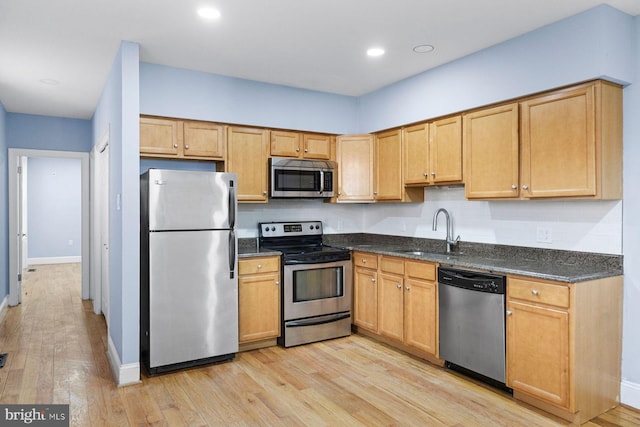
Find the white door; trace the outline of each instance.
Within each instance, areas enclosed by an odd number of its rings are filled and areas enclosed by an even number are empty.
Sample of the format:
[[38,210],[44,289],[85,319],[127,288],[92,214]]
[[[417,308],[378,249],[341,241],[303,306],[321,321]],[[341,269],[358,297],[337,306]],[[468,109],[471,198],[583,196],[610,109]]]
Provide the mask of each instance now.
[[27,177],[28,175],[27,170],[28,158],[25,156],[20,157],[21,168],[20,166],[21,173],[19,178],[21,181],[21,192],[19,202],[21,211],[20,214],[20,220],[19,231],[21,234],[21,249],[20,247],[21,255],[21,271],[28,267],[28,237],[27,214],[28,211],[27,206]]
[[110,261],[109,254],[109,219],[110,215],[109,188],[109,145],[105,145],[104,149],[97,154],[98,156],[99,185],[100,185],[98,202],[100,206],[99,210],[100,222],[101,264],[100,268],[101,274],[101,309],[108,327],[109,325],[109,265]]

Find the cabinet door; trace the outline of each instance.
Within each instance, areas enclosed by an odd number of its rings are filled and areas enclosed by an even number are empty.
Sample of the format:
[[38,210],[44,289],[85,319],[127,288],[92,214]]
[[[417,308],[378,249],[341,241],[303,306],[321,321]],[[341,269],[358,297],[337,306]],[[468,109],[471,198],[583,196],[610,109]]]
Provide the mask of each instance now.
[[219,160],[224,160],[225,148],[225,126],[212,123],[184,121],[184,134],[183,145],[185,157],[195,157],[204,159]]
[[301,154],[300,149],[300,134],[296,132],[280,131],[274,131],[270,131],[270,150],[271,156],[290,157],[298,158]]
[[182,145],[178,138],[178,133],[179,121],[175,120],[143,117],[140,120],[140,155],[146,155],[165,157],[179,157],[182,153]]
[[503,106],[487,109],[471,113],[464,116],[463,137],[465,149],[465,190],[467,199],[496,198],[518,198],[519,156],[518,117],[518,104],[511,104]]
[[362,202],[374,200],[374,137],[371,135],[349,135],[337,137],[338,186],[338,202]]
[[239,343],[278,337],[280,333],[280,300],[279,273],[269,273],[244,276],[239,276],[238,282],[239,314]]
[[430,158],[431,166],[430,170],[432,183],[451,182],[462,182],[463,177],[462,170],[462,123],[461,116],[456,116],[436,121],[431,123],[429,132],[430,140]]
[[509,301],[506,309],[512,313],[507,318],[507,385],[515,390],[519,390],[551,403],[565,408],[569,408],[569,316],[567,311],[548,308],[513,301]]
[[379,276],[379,333],[402,342],[403,338],[404,322],[404,292],[403,294],[404,281],[402,276],[393,275],[381,273]]
[[429,156],[429,124],[420,124],[403,129],[403,142],[404,160],[403,164],[404,176],[404,185],[424,185],[428,184],[430,179]]
[[401,201],[403,188],[402,179],[402,154],[401,131],[400,129],[376,135],[375,149],[376,155],[374,161],[376,173],[375,175],[376,183],[374,190],[375,199],[379,201]]
[[356,266],[354,276],[354,322],[356,325],[377,333],[378,327],[377,315],[378,317],[377,272],[373,270],[357,267]]
[[238,173],[238,202],[267,202],[267,173],[268,131],[263,129],[234,127],[229,127],[227,139],[227,160],[226,171]]
[[434,282],[412,279],[406,279],[405,284],[405,303],[404,307],[405,313],[404,323],[405,327],[405,344],[419,349],[438,357],[438,337],[437,284]]
[[521,172],[523,197],[595,196],[596,192],[596,168],[594,87],[590,85],[577,89],[563,91],[532,99],[521,104],[522,118],[522,168]]
[[331,159],[331,135],[313,134],[303,134],[303,145],[304,149],[303,154],[304,158],[312,159],[329,160]]

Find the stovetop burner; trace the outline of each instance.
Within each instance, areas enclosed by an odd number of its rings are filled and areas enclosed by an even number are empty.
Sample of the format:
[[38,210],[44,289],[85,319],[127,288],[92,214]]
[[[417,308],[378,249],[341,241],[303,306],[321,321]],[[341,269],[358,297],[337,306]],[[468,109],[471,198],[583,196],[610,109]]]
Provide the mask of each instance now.
[[259,224],[259,241],[260,247],[276,250],[283,253],[283,260],[285,264],[311,263],[328,262],[351,259],[349,249],[329,246],[322,243],[322,221],[303,221],[301,222],[272,222]]

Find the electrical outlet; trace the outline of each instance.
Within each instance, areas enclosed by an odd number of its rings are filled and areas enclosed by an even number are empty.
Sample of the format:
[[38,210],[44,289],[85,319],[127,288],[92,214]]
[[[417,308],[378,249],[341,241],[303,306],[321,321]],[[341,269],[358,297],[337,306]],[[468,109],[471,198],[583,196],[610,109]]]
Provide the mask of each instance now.
[[536,238],[537,242],[542,243],[552,243],[552,232],[550,228],[542,227],[537,227],[537,231]]
[[68,240],[68,245],[71,246],[73,245],[73,240]]

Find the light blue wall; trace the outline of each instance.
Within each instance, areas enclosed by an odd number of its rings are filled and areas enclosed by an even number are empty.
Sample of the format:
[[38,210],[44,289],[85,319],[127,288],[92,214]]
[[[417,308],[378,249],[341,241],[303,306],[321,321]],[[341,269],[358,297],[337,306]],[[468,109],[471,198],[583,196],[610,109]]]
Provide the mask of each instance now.
[[640,384],[640,322],[640,265],[638,261],[640,257],[640,193],[637,188],[640,181],[640,132],[640,69],[640,15],[634,19],[635,30],[633,48],[630,52],[630,56],[635,60],[635,74],[633,80],[635,84],[628,86],[624,92],[624,172],[623,179],[624,185],[623,222],[623,245],[625,278],[623,336],[623,358],[622,373],[624,379],[636,384]]
[[3,104],[0,100],[0,303],[9,293],[9,266],[8,219],[8,166],[7,161],[8,155],[6,133],[6,118],[7,114]]
[[633,31],[632,17],[608,6],[600,6],[583,13],[486,49],[419,75],[404,80],[363,96],[359,100],[359,132],[366,133],[445,115],[586,80],[603,77],[622,83],[631,82],[633,77],[633,64],[630,55]]
[[323,132],[340,134],[353,133],[357,128],[357,98],[324,93],[181,69],[146,63],[140,63],[140,98],[141,114],[156,115],[268,127]]
[[27,233],[29,237],[28,258],[81,257],[81,163],[80,159],[54,158],[29,158],[27,166],[27,204],[28,208]]
[[94,145],[107,129],[109,129],[110,165],[110,189],[109,193],[110,207],[110,291],[109,334],[123,364],[138,363],[139,359],[139,113],[139,48],[136,43],[122,42],[92,120]]
[[91,124],[90,120],[73,119],[14,113],[7,113],[7,143],[9,148],[89,152],[91,148]]

